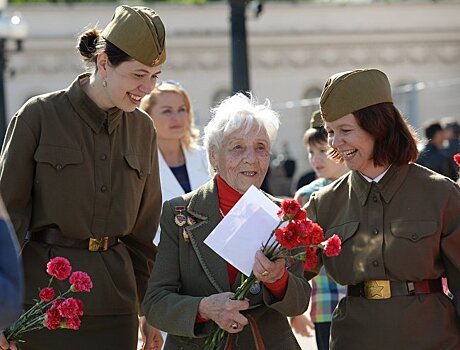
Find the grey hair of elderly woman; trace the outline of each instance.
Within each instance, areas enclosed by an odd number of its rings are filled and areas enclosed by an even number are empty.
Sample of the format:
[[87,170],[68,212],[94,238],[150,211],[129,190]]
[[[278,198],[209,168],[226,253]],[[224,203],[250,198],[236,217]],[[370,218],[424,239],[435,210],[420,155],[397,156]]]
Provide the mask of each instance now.
[[[211,120],[204,129],[203,143],[208,153],[208,158],[211,159],[210,154],[211,150],[219,147],[224,139],[229,135],[237,130],[241,130],[244,134],[248,133],[256,124],[260,129],[264,128],[270,141],[270,149],[277,135],[280,123],[279,116],[271,107],[270,101],[267,98],[263,104],[258,104],[257,100],[250,92],[249,97],[242,93],[237,93],[225,99],[221,103],[211,110]],[[215,171],[209,162],[209,172],[214,175]]]

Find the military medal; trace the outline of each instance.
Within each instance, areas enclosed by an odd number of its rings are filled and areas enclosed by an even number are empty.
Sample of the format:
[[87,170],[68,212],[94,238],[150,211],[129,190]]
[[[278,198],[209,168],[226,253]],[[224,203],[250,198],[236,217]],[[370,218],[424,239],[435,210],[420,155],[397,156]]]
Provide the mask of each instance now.
[[261,288],[260,283],[255,283],[250,287],[249,291],[251,294],[256,295],[261,291]]
[[189,239],[189,235],[185,229],[183,229],[182,236],[183,234],[183,238],[185,242],[189,242],[190,238]]
[[196,221],[192,216],[188,216],[186,220],[187,220],[187,224],[190,226],[194,225],[195,223],[196,225]]
[[177,226],[178,225],[180,227],[184,226],[187,221],[187,217],[181,212],[185,210],[185,207],[183,206],[177,206],[176,205],[175,210],[179,212],[175,217],[174,220]]

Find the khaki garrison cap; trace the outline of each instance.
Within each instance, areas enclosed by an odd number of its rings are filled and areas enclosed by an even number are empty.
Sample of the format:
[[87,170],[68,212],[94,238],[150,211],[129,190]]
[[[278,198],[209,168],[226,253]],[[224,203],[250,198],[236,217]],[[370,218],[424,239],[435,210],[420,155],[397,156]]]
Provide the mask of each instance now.
[[150,8],[138,6],[132,7],[125,5],[117,7],[111,21],[105,28],[102,33],[102,37],[126,53],[134,59],[148,66],[156,66],[164,63],[166,59],[165,42],[165,28],[158,14]]
[[312,113],[310,123],[310,128],[319,128],[323,127],[323,120],[321,116],[321,111],[319,110],[317,110]]
[[320,99],[320,107],[322,116],[325,121],[334,121],[346,115],[375,104],[387,102],[392,102],[391,89],[389,81],[386,75],[382,71],[375,69],[360,69],[351,71],[337,73],[328,79],[323,89]]

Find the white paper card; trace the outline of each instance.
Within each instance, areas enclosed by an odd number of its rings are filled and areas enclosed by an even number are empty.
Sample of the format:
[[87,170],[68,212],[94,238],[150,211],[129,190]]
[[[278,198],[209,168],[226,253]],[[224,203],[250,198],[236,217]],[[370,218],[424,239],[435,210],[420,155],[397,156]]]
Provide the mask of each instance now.
[[204,241],[207,245],[223,258],[248,277],[252,271],[256,251],[265,243],[272,231],[279,222],[279,218],[276,213],[281,209],[268,198],[258,189],[254,186],[251,186],[218,225]]

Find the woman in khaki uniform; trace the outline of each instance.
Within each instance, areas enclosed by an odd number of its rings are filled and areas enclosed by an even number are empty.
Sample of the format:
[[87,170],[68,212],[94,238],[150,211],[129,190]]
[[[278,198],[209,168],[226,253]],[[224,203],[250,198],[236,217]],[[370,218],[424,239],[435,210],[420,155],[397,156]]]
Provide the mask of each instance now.
[[[143,298],[157,248],[152,243],[157,228],[161,206],[161,196],[158,169],[156,134],[149,116],[137,108],[141,98],[152,90],[165,60],[164,25],[154,10],[144,7],[119,6],[116,10],[112,20],[102,32],[95,27],[80,35],[78,48],[89,68],[88,72],[81,75],[66,89],[32,98],[17,112],[10,123],[2,150],[0,168],[0,190],[23,248],[26,288],[25,305],[30,308],[39,288],[47,285],[46,263],[53,257],[63,256],[69,259],[74,269],[87,272],[92,278],[94,286],[90,294],[78,295],[85,304],[80,330],[33,331],[27,335],[23,350],[81,349],[136,349],[139,322],[148,343],[160,333],[146,324],[144,316],[138,320],[139,304]],[[64,291],[69,286],[57,283],[57,289]]]
[[[458,185],[445,177],[413,163],[417,156],[416,142],[411,131],[392,102],[390,85],[385,73],[375,69],[366,69],[335,74],[327,81],[320,99],[321,110],[327,132],[332,157],[345,162],[352,171],[337,181],[313,194],[306,208],[311,219],[319,223],[326,230],[326,238],[336,233],[342,240],[342,251],[339,256],[322,260],[327,272],[336,282],[348,286],[347,297],[341,300],[333,315],[330,346],[332,350],[362,349],[383,350],[391,349],[420,350],[460,349],[460,306],[457,300],[460,295],[460,191]],[[443,293],[441,279],[447,277],[453,301]]]
[[263,284],[256,284],[251,287],[246,300],[239,301],[230,299],[240,283],[241,274],[203,242],[251,185],[260,188],[269,166],[271,146],[278,129],[279,121],[275,113],[265,105],[258,105],[242,94],[238,94],[223,101],[215,111],[213,118],[205,129],[205,143],[214,178],[194,191],[164,203],[161,219],[162,236],[157,259],[143,305],[148,322],[168,333],[164,349],[200,350],[204,349],[205,339],[215,326],[236,335],[232,344],[234,349],[250,350],[256,348],[247,319],[251,316],[256,322],[266,348],[276,350],[283,349],[287,350],[300,349],[286,318],[303,313],[307,308],[310,295],[310,288],[304,276],[301,264],[296,262],[286,269],[283,259],[272,262],[260,251],[256,254],[253,269],[254,275]]

